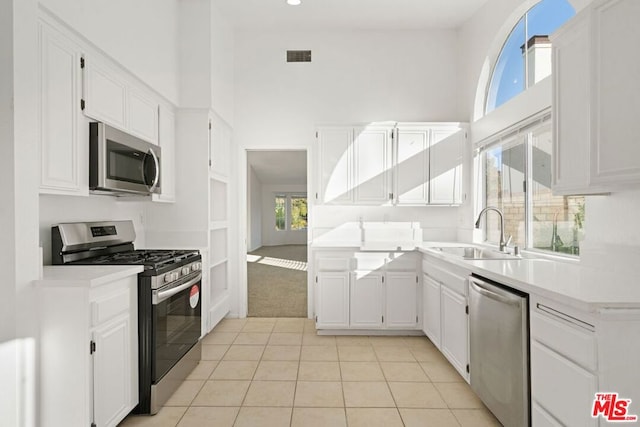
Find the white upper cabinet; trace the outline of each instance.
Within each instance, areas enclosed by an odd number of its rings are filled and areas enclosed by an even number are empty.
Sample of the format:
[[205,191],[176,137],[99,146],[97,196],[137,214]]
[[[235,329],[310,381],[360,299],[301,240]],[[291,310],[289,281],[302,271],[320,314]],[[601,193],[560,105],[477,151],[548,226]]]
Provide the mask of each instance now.
[[396,132],[396,176],[395,199],[398,204],[407,204],[412,205],[427,204],[429,200],[429,129],[423,126],[415,125],[398,125]]
[[397,124],[377,124],[364,127],[323,127],[318,130],[320,185],[318,201],[322,203],[368,205],[391,205],[460,204],[461,200],[462,157],[466,135],[465,127],[457,123],[401,123]]
[[392,198],[390,189],[391,167],[391,138],[392,127],[366,127],[355,129],[355,138],[353,146],[354,165],[353,186],[355,191],[354,198],[355,203],[359,205],[373,204],[378,205],[390,203]]
[[633,0],[596,0],[553,35],[553,62],[554,96],[553,100],[554,140],[554,162],[553,191],[558,194],[588,194],[619,190],[640,183],[640,145],[637,140],[640,133],[640,123],[637,119],[639,108],[637,95],[640,91],[640,58],[632,54],[640,37],[640,28],[637,24],[637,18],[640,14],[640,2]]
[[118,72],[95,56],[91,56],[86,59],[85,66],[85,107],[84,111],[87,116],[94,119],[127,131],[126,111],[127,91],[127,85],[125,80],[119,76]]
[[320,182],[319,201],[324,203],[345,204],[351,204],[353,201],[352,182],[352,154],[353,136],[354,132],[352,127],[327,127],[318,131],[319,151],[319,162]]
[[151,142],[158,143],[159,121],[159,108],[158,104],[141,93],[133,89],[128,90],[129,100],[128,108],[129,122],[129,130],[134,135]]
[[86,141],[88,141],[88,128],[80,111],[81,105],[81,48],[71,40],[41,20],[39,26],[39,135],[41,162],[40,192],[55,194],[88,195],[88,175],[87,171],[88,153]]
[[159,136],[158,141],[162,151],[161,160],[161,194],[152,194],[153,201],[164,202],[175,202],[175,172],[176,168],[175,155],[175,137],[176,133],[175,126],[175,115],[171,109],[161,105],[159,113]]
[[430,166],[429,171],[429,202],[432,204],[458,204],[462,203],[461,196],[462,162],[463,151],[466,139],[466,130],[457,126],[452,127],[434,127],[431,131],[431,142],[429,152],[430,157],[429,162]]
[[85,104],[84,113],[91,118],[106,123],[154,144],[158,144],[159,122],[159,103],[140,85],[135,84],[120,69],[97,55],[90,55],[86,57],[84,78],[85,84],[84,100]]

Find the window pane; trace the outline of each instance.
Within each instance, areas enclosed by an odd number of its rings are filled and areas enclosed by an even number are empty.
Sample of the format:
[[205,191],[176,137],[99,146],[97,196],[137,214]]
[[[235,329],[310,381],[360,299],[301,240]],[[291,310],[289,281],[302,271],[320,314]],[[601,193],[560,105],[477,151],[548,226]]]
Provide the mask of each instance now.
[[524,19],[521,19],[513,29],[506,41],[499,56],[492,75],[487,98],[486,112],[490,112],[524,90],[524,59],[522,53],[521,47],[525,42],[525,26]]
[[566,0],[543,0],[527,12],[527,30],[528,28],[527,40],[531,37],[537,35],[550,35],[558,29],[563,24],[576,14],[571,4]]
[[531,245],[534,248],[570,254],[579,255],[579,244],[584,234],[584,197],[580,196],[572,197],[554,196],[551,191],[552,143],[552,135],[550,126],[534,131],[532,135],[532,180],[531,187],[532,209],[532,235],[533,241]]
[[286,229],[286,196],[282,195],[276,195],[275,200],[275,230],[282,231]]
[[291,196],[291,230],[302,230],[307,228],[307,198],[299,196]]
[[[525,195],[523,189],[523,184],[525,177],[525,156],[524,143],[520,142],[500,146],[487,151],[485,155],[485,206],[493,206],[499,208],[504,213],[505,227],[505,238],[512,236],[511,244],[525,247]],[[500,222],[498,216],[495,212],[487,212],[485,221],[486,241],[498,244],[500,239]]]

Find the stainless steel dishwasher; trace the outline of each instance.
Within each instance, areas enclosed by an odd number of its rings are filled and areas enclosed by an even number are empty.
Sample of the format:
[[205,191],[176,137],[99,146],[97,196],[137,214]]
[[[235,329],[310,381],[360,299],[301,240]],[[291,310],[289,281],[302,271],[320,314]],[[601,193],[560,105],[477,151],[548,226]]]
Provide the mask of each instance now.
[[530,425],[529,345],[528,304],[528,295],[516,290],[475,275],[469,278],[470,375],[470,385],[484,403],[505,427],[515,426],[520,427]]

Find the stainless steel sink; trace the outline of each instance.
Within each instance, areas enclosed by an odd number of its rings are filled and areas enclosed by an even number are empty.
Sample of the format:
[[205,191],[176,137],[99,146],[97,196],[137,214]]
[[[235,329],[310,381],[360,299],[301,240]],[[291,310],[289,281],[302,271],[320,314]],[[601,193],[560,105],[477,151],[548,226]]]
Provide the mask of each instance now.
[[459,256],[465,259],[474,260],[518,260],[523,258],[518,256],[501,252],[495,250],[479,248],[470,246],[461,246],[457,247],[437,247],[431,248],[444,253]]

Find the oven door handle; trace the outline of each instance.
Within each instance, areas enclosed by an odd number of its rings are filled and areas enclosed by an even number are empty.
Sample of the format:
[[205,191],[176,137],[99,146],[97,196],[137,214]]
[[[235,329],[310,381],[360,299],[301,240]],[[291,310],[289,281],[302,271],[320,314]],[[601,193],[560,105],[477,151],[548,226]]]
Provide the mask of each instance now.
[[180,285],[163,291],[161,290],[154,290],[152,294],[152,304],[156,305],[162,302],[180,292],[188,288],[201,280],[202,275],[198,273],[197,277],[196,277]]

